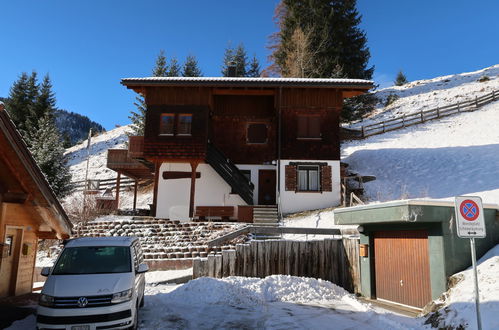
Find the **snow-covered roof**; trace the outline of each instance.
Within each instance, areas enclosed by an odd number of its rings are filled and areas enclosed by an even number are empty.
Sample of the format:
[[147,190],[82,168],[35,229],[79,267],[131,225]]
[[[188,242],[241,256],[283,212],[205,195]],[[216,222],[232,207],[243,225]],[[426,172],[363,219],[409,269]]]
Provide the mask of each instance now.
[[180,84],[187,85],[223,85],[246,86],[246,85],[267,87],[284,86],[305,86],[328,87],[352,87],[369,88],[373,87],[373,81],[369,80],[357,79],[318,78],[291,78],[269,77],[139,77],[135,78],[123,78],[121,82],[125,86],[134,85],[176,85]]
[[[350,207],[342,208],[338,208],[334,210],[334,213],[343,213],[355,210],[363,210],[380,208],[385,207],[408,206],[435,206],[454,207],[455,205],[454,201],[447,200],[427,199],[409,199],[407,200],[398,200],[379,203],[375,203],[364,205],[359,205]],[[482,205],[484,208],[497,209],[499,210],[499,204],[491,204],[487,203]]]

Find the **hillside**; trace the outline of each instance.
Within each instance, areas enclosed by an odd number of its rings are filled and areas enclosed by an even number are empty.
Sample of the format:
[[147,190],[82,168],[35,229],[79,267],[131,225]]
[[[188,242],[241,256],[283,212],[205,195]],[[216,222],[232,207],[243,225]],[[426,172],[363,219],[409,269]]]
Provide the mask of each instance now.
[[[127,125],[105,132],[99,134],[91,139],[91,148],[87,151],[87,139],[82,142],[66,150],[65,154],[68,158],[68,164],[70,167],[73,182],[84,181],[85,179],[87,163],[87,153],[89,153],[88,179],[100,180],[109,179],[115,179],[118,174],[106,166],[108,149],[125,149],[128,141],[128,135],[131,131],[130,126]],[[152,192],[149,188],[139,194],[138,199],[138,208],[147,208],[152,199]],[[120,200],[120,207],[127,209],[132,207],[131,201],[134,194],[130,191],[125,191]],[[82,193],[77,191],[66,199],[66,201],[71,201],[76,199]]]
[[89,129],[92,128],[93,132],[104,132],[105,128],[99,124],[91,120],[86,116],[76,113],[58,109],[55,113],[56,124],[64,138],[68,138],[71,145],[75,145],[75,144],[84,140],[88,138]]
[[[494,90],[499,92],[499,64],[486,68],[472,72],[437,77],[432,79],[412,81],[402,86],[393,86],[379,90],[375,94],[379,101],[374,112],[368,117],[352,125],[352,127],[357,127],[370,124],[374,122],[390,119],[394,117],[421,111],[465,101],[473,100]],[[395,95],[396,100],[388,106],[385,106],[387,99],[390,95]]]
[[[499,202],[499,101],[495,101],[474,112],[458,114],[441,119],[356,141],[349,141],[342,144],[342,160],[350,165],[351,170],[363,174],[376,176],[377,180],[366,184],[366,196],[370,202],[396,199],[425,197],[436,198],[451,198],[458,195],[477,195],[483,198],[484,202],[495,203]],[[377,93],[380,98],[389,93],[397,94],[400,98],[392,105],[384,109],[379,108],[377,113],[366,121],[387,119],[404,113],[409,113],[445,104],[453,103],[459,100],[470,99],[499,89],[499,64],[480,71],[435,78],[430,80],[413,82],[404,86],[384,89]],[[479,77],[489,76],[489,81],[479,82]]]

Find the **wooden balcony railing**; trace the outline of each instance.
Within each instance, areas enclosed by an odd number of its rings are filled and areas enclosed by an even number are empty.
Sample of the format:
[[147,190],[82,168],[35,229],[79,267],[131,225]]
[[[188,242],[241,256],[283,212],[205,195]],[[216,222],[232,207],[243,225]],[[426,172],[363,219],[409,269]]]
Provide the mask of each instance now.
[[144,136],[129,136],[129,146],[128,153],[131,158],[143,158],[144,148]]
[[128,152],[128,150],[124,149],[108,149],[107,166],[108,168],[115,169],[119,169],[137,164],[137,161],[136,161],[129,157]]

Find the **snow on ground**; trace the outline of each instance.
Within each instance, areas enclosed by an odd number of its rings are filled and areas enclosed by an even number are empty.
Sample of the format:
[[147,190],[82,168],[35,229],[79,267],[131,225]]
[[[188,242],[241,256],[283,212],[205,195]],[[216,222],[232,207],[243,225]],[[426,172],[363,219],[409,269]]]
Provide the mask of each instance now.
[[[106,167],[108,149],[125,149],[128,139],[128,135],[131,131],[130,125],[125,125],[100,134],[91,138],[91,143],[89,163],[89,170],[88,179],[110,179],[116,177],[116,172]],[[68,163],[72,176],[72,181],[81,181],[85,180],[87,161],[87,139],[79,144],[67,149],[64,155],[68,157]]]
[[[499,92],[499,64],[478,71],[438,77],[427,80],[421,80],[410,82],[402,86],[394,86],[382,89],[375,93],[381,102],[377,105],[375,113],[362,121],[351,126],[357,127],[379,121],[387,120],[397,116],[437,108],[435,107],[454,104],[458,102],[468,101],[489,93],[494,90]],[[387,98],[390,94],[396,95],[400,98],[387,107],[384,106]],[[484,77],[488,77],[488,80],[480,82],[479,80]]]
[[[111,179],[115,179],[117,175],[115,171],[107,168],[107,149],[127,149],[126,144],[128,141],[128,134],[132,131],[130,125],[125,125],[100,134],[91,138],[91,144],[89,160],[89,166],[88,179],[96,179],[100,180]],[[69,164],[73,182],[81,181],[85,180],[87,164],[87,139],[79,144],[67,149],[65,154],[68,158],[68,164]],[[137,199],[137,208],[144,209],[148,209],[152,201],[152,195],[153,187],[151,186],[139,188]],[[120,209],[131,209],[133,206],[133,186],[120,192]],[[75,192],[64,200],[65,204],[83,204],[82,192]]]
[[[290,215],[283,219],[283,226],[288,227],[322,228],[328,228],[332,229],[335,228],[340,229],[343,231],[347,230],[351,233],[352,231],[356,230],[357,226],[334,225],[334,213],[333,209],[323,209],[321,210],[317,210]],[[338,237],[327,235],[318,235],[296,234],[284,234],[282,238],[293,240],[308,240],[330,238],[338,238]]]
[[[443,295],[441,299],[437,300],[435,303],[445,305],[431,317],[434,318],[434,326],[441,328],[447,327],[458,328],[460,325],[469,330],[477,329],[475,309],[473,270],[470,268],[462,272],[456,274],[452,277],[460,280],[456,285]],[[480,307],[483,329],[499,329],[499,319],[497,315],[499,311],[499,303],[498,299],[499,295],[498,275],[499,269],[499,244],[486,253],[478,262],[478,278],[480,297]]]
[[334,325],[334,329],[423,329],[422,320],[376,311],[370,305],[359,302],[355,297],[339,287],[327,281],[281,275],[273,275],[263,279],[255,278],[231,277],[222,279],[204,278],[193,280],[181,286],[148,286],[145,306],[141,315],[141,329],[327,329]]
[[192,276],[193,272],[193,268],[187,268],[189,269],[177,270],[155,271],[150,271],[145,274],[146,282],[151,284],[156,283],[168,282],[177,279],[189,276]]
[[449,198],[459,195],[477,195],[482,197],[484,203],[499,203],[499,100],[474,112],[459,114],[423,124],[370,137],[366,139],[346,142],[342,146],[342,160],[350,165],[350,169],[363,175],[375,175],[377,180],[365,184],[366,194],[370,201],[385,201],[389,200],[424,197],[437,198]]

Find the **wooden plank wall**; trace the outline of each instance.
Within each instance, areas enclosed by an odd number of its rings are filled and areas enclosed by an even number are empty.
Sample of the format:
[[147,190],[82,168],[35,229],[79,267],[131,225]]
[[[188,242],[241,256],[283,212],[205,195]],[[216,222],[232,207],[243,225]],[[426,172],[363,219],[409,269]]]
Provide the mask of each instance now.
[[330,281],[342,287],[351,292],[360,292],[360,277],[358,248],[359,244],[358,239],[344,239],[340,240],[328,239],[313,241],[300,241],[278,240],[253,241],[248,244],[237,244],[235,250],[224,250],[220,256],[212,254],[205,258],[194,259],[193,268],[193,278],[204,277],[202,276],[221,278],[229,276],[262,277],[278,274],[318,278]]

